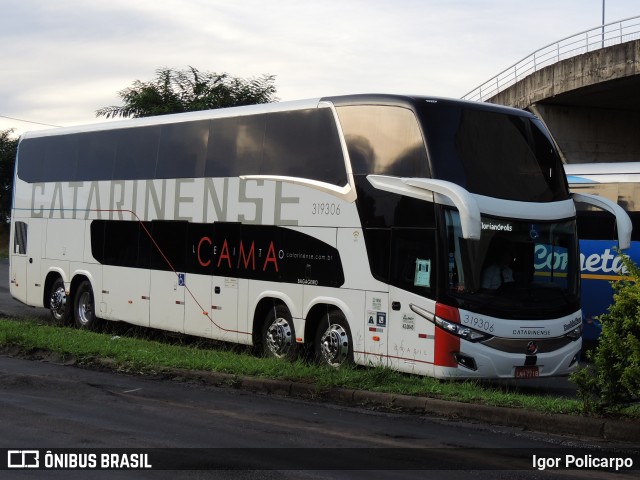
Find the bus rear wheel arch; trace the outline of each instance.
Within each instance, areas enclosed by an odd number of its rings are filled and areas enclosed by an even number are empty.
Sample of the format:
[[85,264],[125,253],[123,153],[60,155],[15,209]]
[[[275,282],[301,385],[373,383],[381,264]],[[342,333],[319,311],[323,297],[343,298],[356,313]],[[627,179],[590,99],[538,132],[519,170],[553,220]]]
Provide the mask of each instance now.
[[319,322],[314,339],[314,349],[316,361],[334,368],[338,368],[344,365],[349,365],[354,363],[353,347],[353,340],[348,322],[342,311],[335,309],[328,311]]

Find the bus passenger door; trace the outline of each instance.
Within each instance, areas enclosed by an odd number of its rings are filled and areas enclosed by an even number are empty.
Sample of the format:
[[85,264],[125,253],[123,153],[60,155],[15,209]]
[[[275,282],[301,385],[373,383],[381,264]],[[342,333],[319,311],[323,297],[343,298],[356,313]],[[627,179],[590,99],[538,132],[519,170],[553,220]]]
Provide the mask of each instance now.
[[389,353],[390,365],[393,369],[414,373],[422,373],[431,368],[434,358],[435,325],[416,312],[434,313],[435,309],[434,297],[436,288],[435,279],[436,264],[435,259],[435,230],[420,228],[392,229],[389,301],[390,313],[388,332],[389,338]]

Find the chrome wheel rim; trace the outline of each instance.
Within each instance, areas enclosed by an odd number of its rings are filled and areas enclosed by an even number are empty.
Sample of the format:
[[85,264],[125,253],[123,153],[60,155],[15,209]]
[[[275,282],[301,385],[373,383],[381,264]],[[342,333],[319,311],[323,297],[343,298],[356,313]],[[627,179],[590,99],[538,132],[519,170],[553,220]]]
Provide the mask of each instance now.
[[90,292],[83,292],[80,296],[78,303],[78,320],[82,325],[86,325],[90,323],[93,319],[93,304],[92,297]]
[[320,346],[323,359],[329,365],[333,367],[338,367],[342,365],[347,361],[349,352],[349,337],[347,332],[340,324],[331,324],[320,338]]
[[266,332],[266,345],[269,352],[274,356],[280,358],[287,356],[291,351],[293,343],[293,332],[290,323],[285,319],[280,317],[274,320],[268,328]]
[[56,320],[61,320],[64,316],[67,300],[66,292],[63,286],[60,286],[52,292],[50,299],[50,308],[53,315]]

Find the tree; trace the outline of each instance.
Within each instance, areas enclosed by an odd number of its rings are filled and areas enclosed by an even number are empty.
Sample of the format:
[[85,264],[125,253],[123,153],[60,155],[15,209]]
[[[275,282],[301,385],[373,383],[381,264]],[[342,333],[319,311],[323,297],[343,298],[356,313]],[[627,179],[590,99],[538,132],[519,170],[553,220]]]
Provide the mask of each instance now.
[[4,226],[10,218],[11,212],[12,193],[14,168],[17,151],[18,139],[12,137],[13,129],[0,131],[0,224]]
[[578,386],[578,392],[583,402],[584,410],[590,412],[599,412],[616,409],[640,399],[640,268],[628,257],[619,252],[627,271],[624,275],[632,280],[621,280],[614,283],[614,302],[609,308],[608,312],[599,318],[602,324],[602,331],[596,351],[589,352],[588,359],[592,362],[573,374],[570,379]]
[[96,116],[109,118],[122,117],[130,117],[134,118],[202,110],[273,102],[278,100],[275,96],[276,90],[274,83],[275,77],[271,75],[264,75],[258,78],[244,79],[231,76],[225,73],[219,74],[200,71],[192,66],[186,70],[160,69],[156,71],[156,78],[150,82],[135,81],[132,86],[118,92],[125,105],[104,107],[96,111]]

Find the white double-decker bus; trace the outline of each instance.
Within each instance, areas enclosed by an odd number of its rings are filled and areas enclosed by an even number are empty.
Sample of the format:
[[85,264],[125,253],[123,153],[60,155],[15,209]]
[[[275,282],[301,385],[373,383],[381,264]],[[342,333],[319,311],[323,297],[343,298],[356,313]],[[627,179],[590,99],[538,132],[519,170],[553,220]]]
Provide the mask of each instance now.
[[[532,377],[567,374],[576,366],[581,345],[580,274],[574,205],[553,140],[539,120],[525,112],[496,106],[436,98],[383,95],[356,95],[162,116],[24,134],[19,144],[14,190],[10,264],[11,295],[26,304],[50,308],[53,318],[90,329],[100,320],[118,321],[255,346],[268,355],[293,358],[301,349],[311,350],[320,361],[335,366],[350,362],[439,377]],[[629,236],[628,216],[612,202],[583,195],[578,198],[616,213],[623,247]]]

